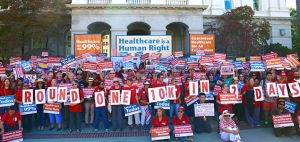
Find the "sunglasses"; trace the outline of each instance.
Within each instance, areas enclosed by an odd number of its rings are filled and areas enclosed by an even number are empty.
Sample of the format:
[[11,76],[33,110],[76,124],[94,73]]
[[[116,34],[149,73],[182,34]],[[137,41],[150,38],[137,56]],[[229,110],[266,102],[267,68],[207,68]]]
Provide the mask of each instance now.
[[113,83],[118,83],[118,81],[114,81]]
[[224,115],[224,117],[230,117],[230,115]]

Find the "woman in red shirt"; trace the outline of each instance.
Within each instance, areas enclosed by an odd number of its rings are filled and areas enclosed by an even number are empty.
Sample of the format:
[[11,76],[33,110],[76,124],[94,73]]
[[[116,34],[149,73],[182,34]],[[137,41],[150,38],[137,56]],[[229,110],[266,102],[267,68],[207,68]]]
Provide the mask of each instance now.
[[249,125],[252,126],[257,125],[255,126],[260,126],[260,102],[255,101],[254,98],[254,89],[253,91],[254,83],[254,79],[250,77],[246,85],[245,84],[241,91],[241,92],[243,96],[243,100],[242,103],[244,107],[245,113],[246,118]]
[[164,110],[164,109],[160,107],[160,108],[157,109],[157,111],[156,115],[152,120],[152,126],[153,128],[158,127],[168,126],[169,122],[168,121],[168,117],[166,117]]
[[[190,96],[189,91],[189,82],[192,81],[192,77],[191,76],[187,76],[186,79],[186,83],[184,85],[184,89],[183,87],[184,91],[184,98],[188,97]],[[194,117],[194,104],[189,104],[191,105],[187,106],[186,102],[184,104],[186,109],[186,113],[189,117],[193,118],[191,117]]]
[[14,88],[17,93],[19,90],[22,90],[23,78],[18,78],[15,84]]
[[[78,124],[77,125],[77,133],[80,133],[81,123],[81,117],[82,107],[82,103],[84,100],[84,96],[82,90],[80,88],[79,82],[77,81],[73,81],[72,83],[73,89],[78,89],[79,91],[80,103],[74,104],[75,103],[71,103],[69,107],[70,115],[70,121],[69,128],[70,128],[68,132],[69,133],[73,132],[72,131],[72,130],[74,123],[75,123]],[[76,116],[76,122],[73,121]]]
[[[7,96],[14,95],[16,93],[15,89],[14,89],[12,84],[9,78],[5,78],[3,82],[4,82],[1,88],[0,89],[0,96]],[[8,111],[8,108],[4,107],[1,107],[0,110],[1,110],[1,114],[6,114],[4,113]]]
[[[172,118],[172,123],[174,126],[177,125],[185,125],[190,124],[190,120],[189,117],[184,114],[184,110],[185,110],[183,106],[180,106],[178,109],[178,114]],[[180,140],[183,141],[193,141],[193,139],[189,137],[179,137]],[[178,139],[178,137],[176,137],[175,140],[177,141]],[[174,135],[174,132],[173,133]]]
[[[106,99],[105,100],[106,105],[105,106],[97,107],[96,108],[96,104],[94,109],[95,113],[95,132],[97,132],[99,128],[100,119],[100,115],[101,116],[105,130],[105,132],[108,132],[109,127],[107,115],[107,103],[108,105],[107,100],[108,100],[107,95],[108,94],[105,88],[104,87],[104,83],[103,81],[99,81],[97,86],[94,91],[93,96],[95,93],[96,92],[102,92],[103,90]],[[95,97],[94,95],[93,97]]]
[[220,116],[224,110],[228,110],[229,112],[233,112],[232,105],[233,104],[221,104],[220,99],[220,94],[223,93],[230,93],[228,90],[228,86],[229,85],[225,84],[221,86],[222,91],[218,93],[217,97],[216,98],[218,105],[218,112]]

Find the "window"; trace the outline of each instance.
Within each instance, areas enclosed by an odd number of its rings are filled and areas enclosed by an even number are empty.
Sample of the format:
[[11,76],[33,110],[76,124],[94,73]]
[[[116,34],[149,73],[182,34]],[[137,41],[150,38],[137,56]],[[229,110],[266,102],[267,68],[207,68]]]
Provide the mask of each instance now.
[[253,10],[255,11],[259,11],[259,0],[253,0]]
[[225,10],[231,10],[232,8],[231,4],[231,0],[225,0]]
[[107,53],[107,56],[110,57],[110,32],[106,31],[103,31],[101,32],[102,36],[102,49],[103,53]]
[[71,33],[69,30],[66,35],[66,55],[64,56],[70,56],[71,54]]

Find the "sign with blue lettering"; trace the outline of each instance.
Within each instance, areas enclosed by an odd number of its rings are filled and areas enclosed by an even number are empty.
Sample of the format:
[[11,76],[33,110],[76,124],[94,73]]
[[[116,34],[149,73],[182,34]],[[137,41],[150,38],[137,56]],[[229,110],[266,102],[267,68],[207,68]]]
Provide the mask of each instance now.
[[36,104],[27,104],[23,105],[19,105],[19,111],[21,115],[33,114],[37,113],[37,108]]
[[136,57],[141,57],[139,56],[143,55],[143,52],[141,51],[136,53]]
[[120,57],[124,57],[128,56],[128,52],[120,52],[119,55]]
[[75,56],[73,55],[71,55],[67,57],[61,60],[60,59],[61,66],[70,65],[76,62]]
[[126,106],[123,107],[125,116],[128,116],[136,114],[142,112],[140,110],[140,106],[137,102],[137,104],[134,104]]
[[159,58],[161,64],[162,63],[168,63],[168,62],[167,58]]
[[28,62],[24,62],[20,65],[24,68],[25,71],[30,71],[31,67],[30,65],[30,61],[26,61]]
[[[115,71],[117,67],[118,68],[119,68],[120,71],[120,67],[124,66],[125,61],[124,63],[123,61],[123,57],[111,57],[111,61],[113,62],[113,67]],[[133,60],[129,62],[137,63],[136,64],[138,68],[141,62],[140,57],[132,57]]]
[[107,59],[107,53],[99,53],[98,56],[101,57],[105,57],[103,58]]
[[143,51],[145,53],[149,53],[150,55],[153,53],[161,53],[162,55],[162,57],[166,57],[172,54],[172,37],[168,35],[158,36],[153,36],[149,35],[145,36],[138,35],[140,36],[125,36],[117,35],[117,53],[123,52],[127,52],[132,54],[133,56],[137,52]]
[[237,61],[233,63],[236,63],[234,65],[235,69],[243,69],[243,62],[241,61]]
[[4,96],[0,97],[0,107],[9,106],[14,105],[15,101],[14,100],[14,95],[9,95],[11,96]]
[[265,71],[265,67],[264,63],[260,62],[253,62],[255,63],[250,63],[250,67],[251,71]]
[[134,63],[132,62],[127,62],[123,63],[123,65],[124,69],[133,69],[134,67]]
[[165,73],[168,69],[169,68],[165,66],[160,64],[156,64],[155,67],[155,71],[158,72],[165,71]]
[[292,114],[294,114],[297,106],[297,104],[289,101],[285,101],[285,109],[290,110],[288,111]]
[[157,109],[161,107],[164,109],[170,109],[170,100],[168,100],[166,101],[156,102],[154,106],[155,109]]
[[197,58],[187,58],[186,61],[187,63],[196,62],[197,62]]

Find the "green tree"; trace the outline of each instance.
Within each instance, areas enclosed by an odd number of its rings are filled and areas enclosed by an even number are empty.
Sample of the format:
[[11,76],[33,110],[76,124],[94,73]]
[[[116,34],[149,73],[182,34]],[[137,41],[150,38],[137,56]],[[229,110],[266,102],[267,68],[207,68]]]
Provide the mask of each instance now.
[[291,22],[291,26],[292,42],[292,47],[293,51],[298,53],[299,55],[300,51],[299,39],[298,28],[297,12],[297,10],[293,8],[289,8],[290,14],[290,15],[292,18]]
[[229,56],[238,56],[240,57],[252,55],[259,55],[263,54],[264,46],[268,45],[268,41],[270,37],[270,23],[265,20],[255,19],[254,16],[255,12],[253,10],[250,6],[242,6],[227,12],[220,16],[216,17],[216,20],[212,22],[212,28],[207,29],[204,33],[214,33],[216,40],[216,51],[218,52],[225,53]]
[[287,47],[282,45],[283,44],[277,43],[273,44],[272,44],[265,46],[265,53],[270,53],[272,51],[277,53],[279,57],[284,57],[287,55],[285,54],[290,54],[294,53],[292,50]]

